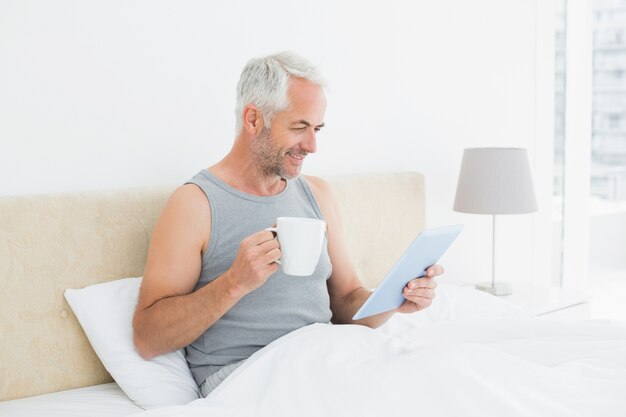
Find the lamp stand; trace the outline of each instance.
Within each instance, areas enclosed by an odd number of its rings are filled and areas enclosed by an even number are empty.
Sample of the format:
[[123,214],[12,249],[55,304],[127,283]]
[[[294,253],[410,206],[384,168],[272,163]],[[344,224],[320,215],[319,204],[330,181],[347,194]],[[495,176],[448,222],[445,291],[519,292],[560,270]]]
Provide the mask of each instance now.
[[512,294],[512,285],[509,283],[495,283],[495,245],[496,216],[495,213],[492,217],[492,278],[491,282],[482,282],[475,285],[476,289],[490,293],[497,296],[503,296]]

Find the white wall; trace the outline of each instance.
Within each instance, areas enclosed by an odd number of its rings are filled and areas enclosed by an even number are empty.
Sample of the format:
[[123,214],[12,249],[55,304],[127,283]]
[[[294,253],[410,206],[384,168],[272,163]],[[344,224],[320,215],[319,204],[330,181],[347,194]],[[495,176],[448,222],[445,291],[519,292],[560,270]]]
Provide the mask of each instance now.
[[589,250],[590,283],[592,283],[598,269],[604,270],[609,269],[617,269],[626,270],[626,211],[617,212],[591,216],[589,220],[589,227],[590,237]]
[[0,0],[0,195],[9,195],[180,183],[216,161],[229,149],[233,136],[234,89],[241,68],[250,57],[287,49],[296,50],[319,64],[329,81],[327,126],[319,137],[318,153],[307,159],[306,174],[332,174],[364,171],[413,170],[426,174],[428,223],[432,226],[462,222],[468,227],[444,262],[451,280],[476,281],[490,277],[491,221],[487,216],[457,214],[451,210],[463,148],[477,146],[519,146],[528,148],[538,184],[540,214],[504,218],[498,234],[498,273],[515,281],[549,280],[549,273],[536,275],[536,270],[546,266],[542,246],[549,252],[550,226],[543,227],[549,209],[550,173],[551,125],[545,121],[545,102],[550,103],[552,92],[545,89],[554,75],[539,71],[551,52],[535,46],[553,40],[545,22],[550,22],[540,1],[514,0],[475,0],[358,2],[236,1],[227,2],[138,0],[76,1]]

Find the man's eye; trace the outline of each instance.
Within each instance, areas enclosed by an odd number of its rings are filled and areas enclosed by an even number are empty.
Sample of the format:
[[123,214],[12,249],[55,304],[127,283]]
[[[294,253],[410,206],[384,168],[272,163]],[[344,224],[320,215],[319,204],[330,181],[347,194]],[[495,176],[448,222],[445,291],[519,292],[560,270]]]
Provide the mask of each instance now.
[[322,129],[320,128],[315,128],[314,130],[316,131],[314,132],[318,132]]
[[300,131],[305,131],[307,127],[306,126],[302,127],[294,128],[295,130]]

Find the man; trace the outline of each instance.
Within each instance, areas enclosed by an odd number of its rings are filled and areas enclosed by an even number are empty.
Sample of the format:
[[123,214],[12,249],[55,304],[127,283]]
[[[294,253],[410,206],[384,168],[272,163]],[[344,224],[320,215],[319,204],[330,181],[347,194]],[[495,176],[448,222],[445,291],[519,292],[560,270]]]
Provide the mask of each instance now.
[[[204,397],[209,394],[223,379],[253,353],[285,334],[312,323],[355,323],[351,318],[370,295],[362,286],[348,257],[343,240],[337,205],[328,185],[320,178],[299,176],[304,159],[316,150],[316,136],[323,126],[326,102],[322,81],[316,68],[306,60],[292,53],[282,53],[249,61],[242,73],[237,89],[236,121],[238,133],[231,150],[220,162],[199,173],[189,182],[177,189],[168,201],[154,230],[133,324],[135,345],[140,355],[147,359],[185,346],[190,369]],[[263,229],[272,226],[278,216],[323,218],[327,224],[327,241],[314,274],[309,277],[290,277],[283,274],[276,262],[281,256],[280,247],[272,232]],[[405,302],[396,312],[409,313],[418,311],[431,305],[436,284],[433,278],[444,271],[436,265],[428,269],[426,278],[412,280],[404,290]],[[376,327],[385,322],[394,312],[389,312],[359,320],[357,324]]]

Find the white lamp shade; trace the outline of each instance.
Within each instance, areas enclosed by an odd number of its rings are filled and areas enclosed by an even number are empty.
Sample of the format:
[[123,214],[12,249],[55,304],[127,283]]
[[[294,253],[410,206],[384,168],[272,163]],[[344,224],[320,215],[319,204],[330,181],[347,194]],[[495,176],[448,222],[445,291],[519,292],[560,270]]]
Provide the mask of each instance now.
[[460,212],[483,214],[517,214],[535,212],[537,207],[528,158],[526,150],[519,148],[469,148],[464,150],[463,159],[458,181],[454,206],[454,210]]

